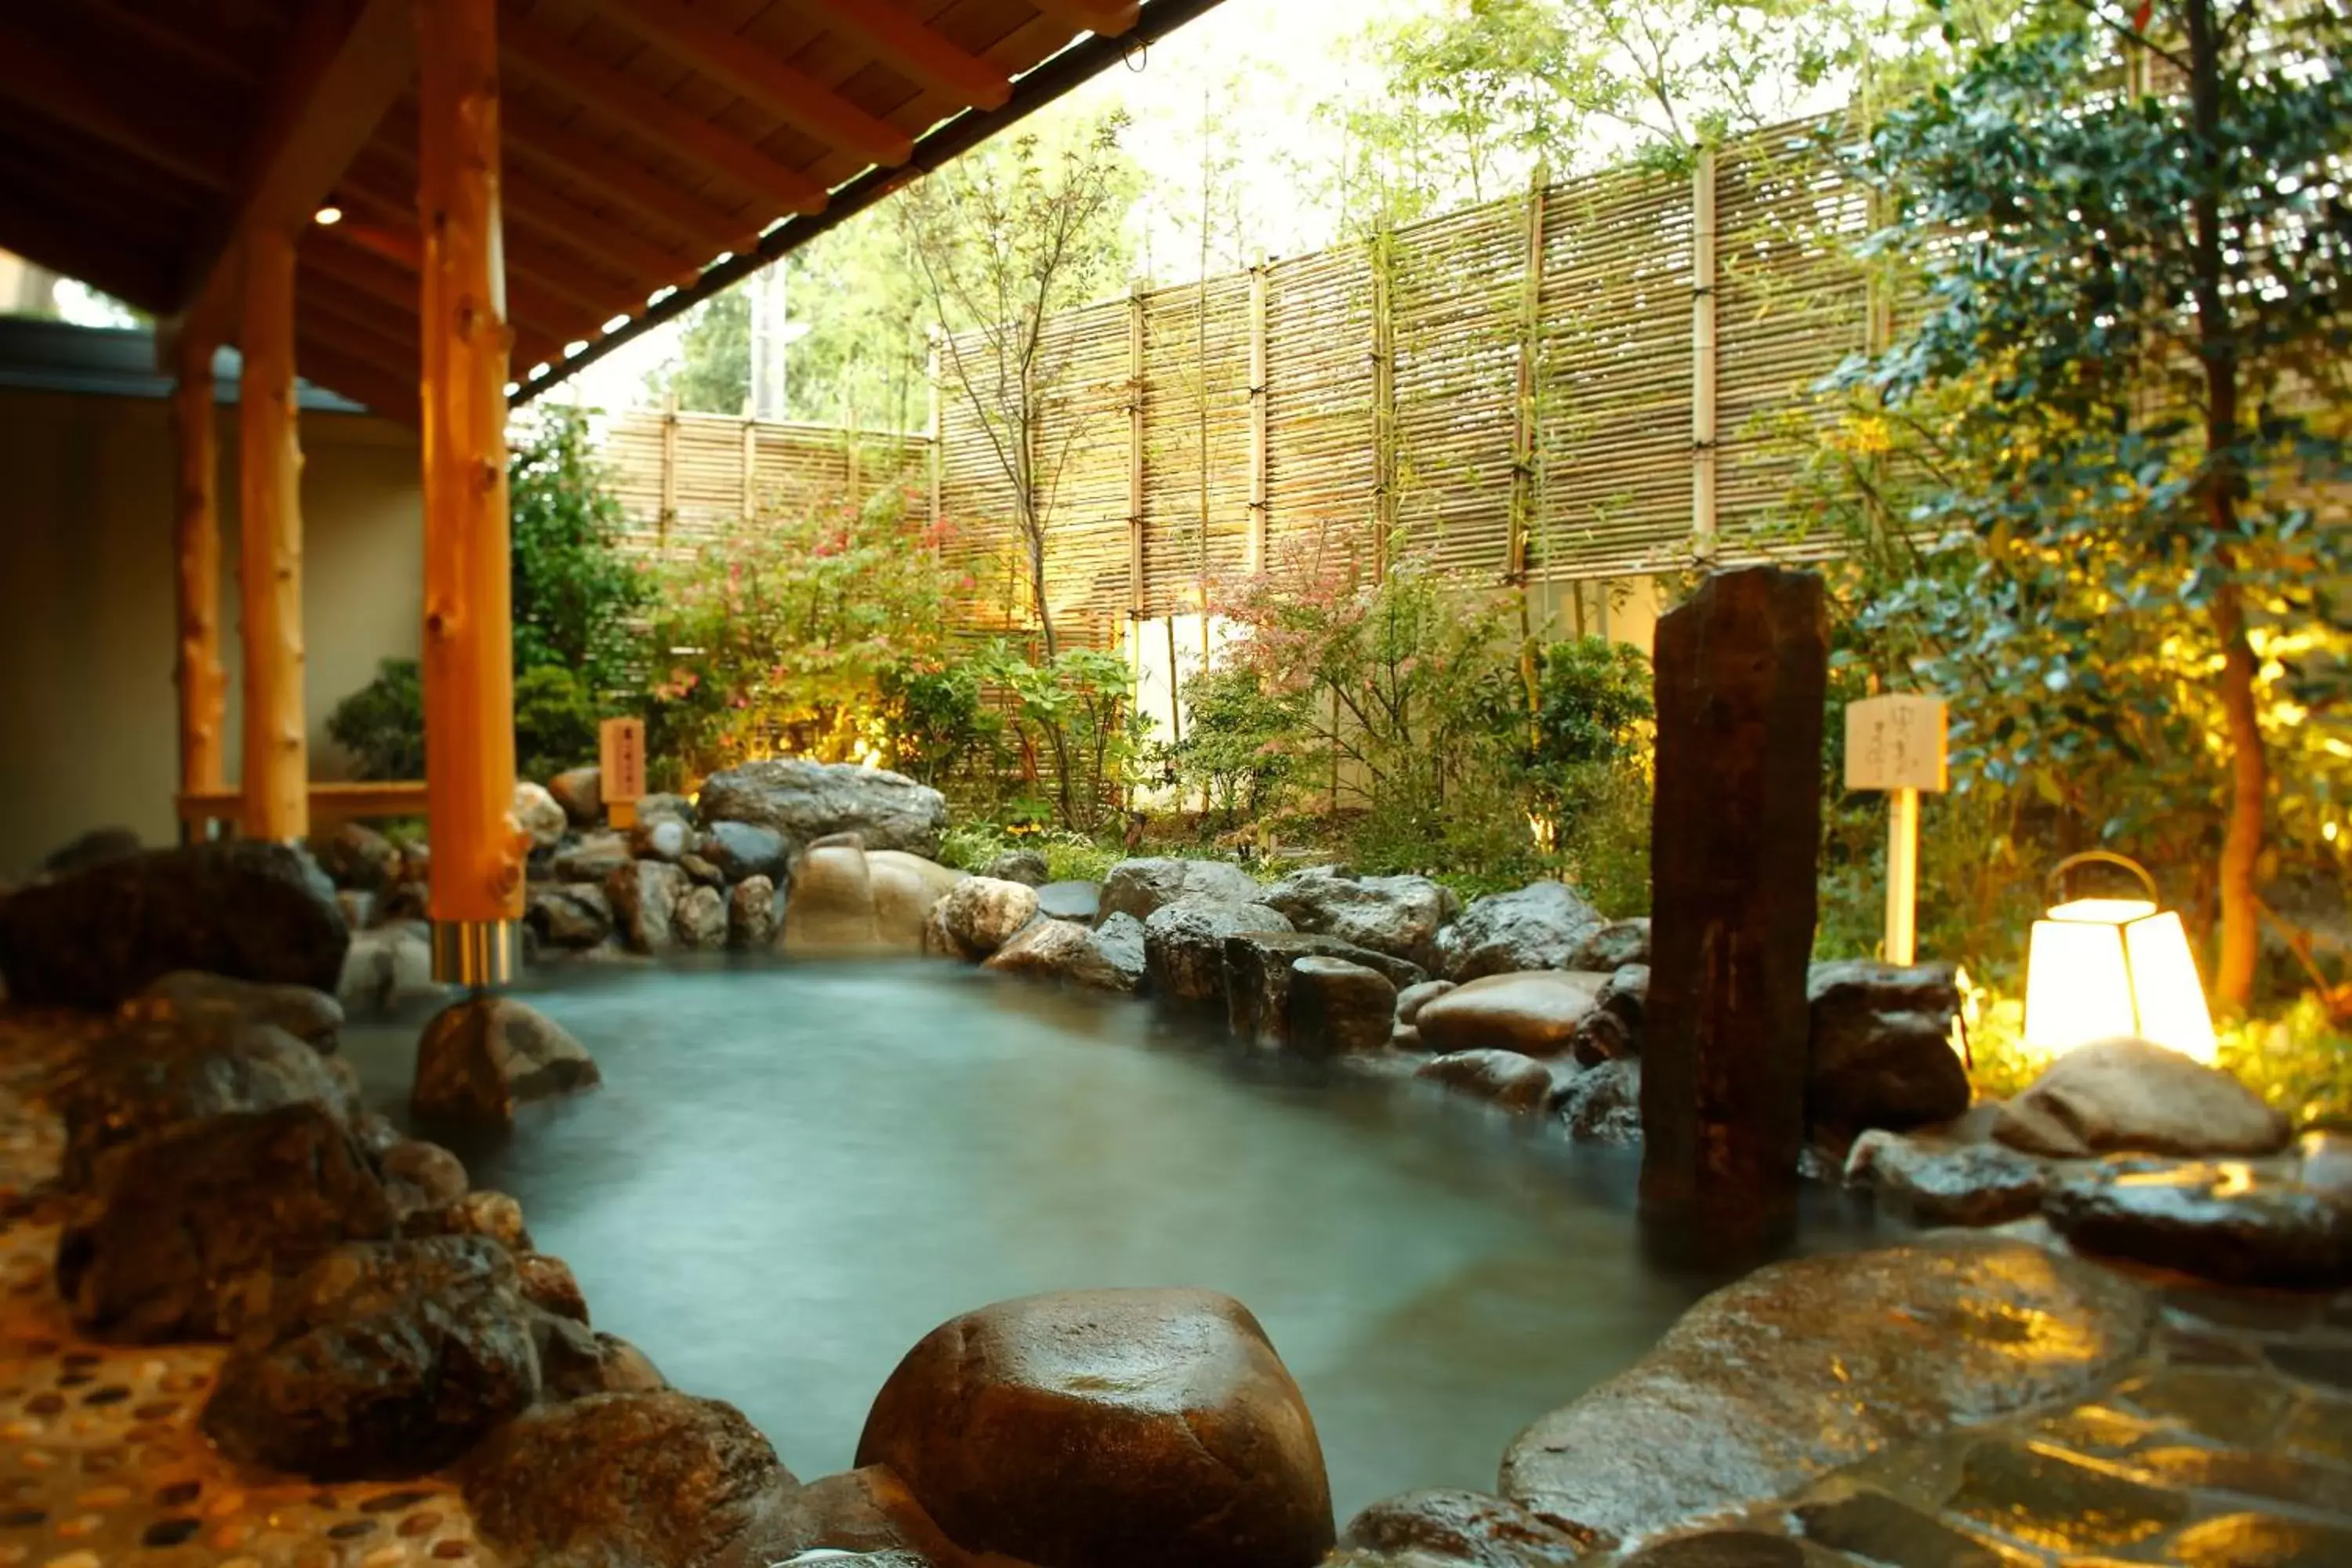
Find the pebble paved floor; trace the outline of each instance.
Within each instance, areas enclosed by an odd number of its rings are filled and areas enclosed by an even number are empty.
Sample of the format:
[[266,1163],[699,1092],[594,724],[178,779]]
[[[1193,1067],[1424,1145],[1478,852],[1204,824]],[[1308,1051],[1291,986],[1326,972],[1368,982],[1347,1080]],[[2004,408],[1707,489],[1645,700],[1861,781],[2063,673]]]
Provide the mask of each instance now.
[[77,1339],[51,1285],[58,1218],[40,1192],[61,1157],[59,1127],[32,1099],[57,1064],[0,1022],[0,1568],[98,1568],[110,1563],[151,1568],[452,1568],[496,1563],[474,1540],[471,1523],[456,1489],[442,1481],[321,1487],[301,1480],[263,1485],[229,1468],[197,1429],[196,1417],[224,1351],[214,1347],[107,1346]]

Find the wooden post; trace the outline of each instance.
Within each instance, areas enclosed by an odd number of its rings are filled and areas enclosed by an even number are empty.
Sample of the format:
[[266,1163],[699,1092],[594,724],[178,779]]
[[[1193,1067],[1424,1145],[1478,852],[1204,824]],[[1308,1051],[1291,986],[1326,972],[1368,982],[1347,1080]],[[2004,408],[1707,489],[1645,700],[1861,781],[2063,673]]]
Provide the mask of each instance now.
[[1147,614],[1145,528],[1146,459],[1145,455],[1145,309],[1142,294],[1134,292],[1129,300],[1129,500],[1128,510],[1130,615],[1139,623]]
[[308,773],[302,623],[300,466],[295,388],[294,300],[295,249],[291,237],[275,229],[257,228],[245,237],[239,417],[243,664],[242,827],[247,837],[289,843],[308,836]]
[[757,421],[748,413],[744,416],[740,435],[740,510],[741,521],[748,524],[755,519],[757,509],[756,480],[757,448]]
[[428,894],[437,977],[478,987],[509,978],[517,953],[528,838],[513,819],[515,779],[505,391],[511,339],[500,257],[500,157],[496,0],[419,0],[419,221],[423,242],[420,312],[425,543],[424,651],[429,832],[433,851]]
[[1392,547],[1396,516],[1397,449],[1392,306],[1393,235],[1385,231],[1374,237],[1371,251],[1371,290],[1374,552],[1374,581],[1384,581]]
[[[677,393],[672,389],[665,394],[661,441],[658,542],[666,548],[677,512],[680,427]],[[505,313],[502,305],[499,313],[502,322]]]
[[171,405],[178,475],[175,528],[179,636],[177,670],[180,724],[180,790],[183,795],[218,792],[226,787],[224,729],[226,681],[219,653],[219,539],[216,425],[212,344],[185,336],[176,344],[177,378]]
[[1694,175],[1693,272],[1693,552],[1703,563],[1714,560],[1717,544],[1717,259],[1716,153],[1712,147],[1699,151]]
[[1268,370],[1267,354],[1268,270],[1263,261],[1251,268],[1249,394],[1250,401],[1250,430],[1247,570],[1254,573],[1265,570],[1269,538],[1268,486]]

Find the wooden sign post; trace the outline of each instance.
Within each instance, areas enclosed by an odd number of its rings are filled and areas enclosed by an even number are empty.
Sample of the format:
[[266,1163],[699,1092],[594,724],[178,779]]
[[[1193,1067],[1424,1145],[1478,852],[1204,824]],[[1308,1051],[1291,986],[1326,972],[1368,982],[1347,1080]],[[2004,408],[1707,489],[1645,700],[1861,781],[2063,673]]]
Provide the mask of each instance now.
[[619,828],[635,826],[637,819],[637,803],[646,792],[646,751],[643,721],[633,717],[604,720],[600,734],[601,792],[610,826]]
[[1913,694],[1892,694],[1854,702],[1847,708],[1845,785],[1849,791],[1880,790],[1891,795],[1884,955],[1890,963],[1907,964],[1915,962],[1919,791],[1942,791],[1948,787],[1946,751],[1946,705],[1942,699]]

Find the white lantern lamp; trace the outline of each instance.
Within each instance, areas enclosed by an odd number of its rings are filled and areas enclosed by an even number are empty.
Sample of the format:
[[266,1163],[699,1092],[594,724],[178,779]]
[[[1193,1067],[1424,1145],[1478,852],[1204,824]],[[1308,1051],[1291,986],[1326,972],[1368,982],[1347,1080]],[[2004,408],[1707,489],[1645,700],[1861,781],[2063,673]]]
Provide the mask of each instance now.
[[[2184,927],[2178,912],[2160,909],[2154,879],[2138,863],[2109,851],[2091,851],[2062,860],[2050,873],[2051,908],[2032,926],[2028,953],[2024,1033],[2026,1046],[2055,1055],[2090,1041],[2123,1036],[2139,1037],[2210,1065],[2217,1053],[2214,1029]],[[2094,864],[2121,868],[2140,881],[2146,897],[2068,897],[2068,875]]]

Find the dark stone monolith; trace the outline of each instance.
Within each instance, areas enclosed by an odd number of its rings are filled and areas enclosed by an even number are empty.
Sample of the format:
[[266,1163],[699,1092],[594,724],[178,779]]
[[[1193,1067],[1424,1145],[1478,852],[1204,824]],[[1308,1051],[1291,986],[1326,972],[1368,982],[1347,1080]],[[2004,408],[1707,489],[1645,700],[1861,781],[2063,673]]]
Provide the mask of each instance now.
[[1654,648],[1657,731],[1653,854],[1652,972],[1642,1084],[1643,1206],[1654,1245],[1717,1259],[1770,1247],[1791,1232],[1804,1120],[1809,1033],[1808,968],[1815,920],[1827,636],[1822,584],[1814,574],[1763,567],[1714,574],[1687,603],[1659,620]]

